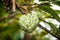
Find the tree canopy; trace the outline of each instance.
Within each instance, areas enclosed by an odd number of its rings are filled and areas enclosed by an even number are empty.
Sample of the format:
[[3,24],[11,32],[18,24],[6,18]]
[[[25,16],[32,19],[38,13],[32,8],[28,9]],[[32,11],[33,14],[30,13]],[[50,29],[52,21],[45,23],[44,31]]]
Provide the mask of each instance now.
[[[50,40],[50,37],[46,37],[46,35],[50,35],[49,34],[56,38],[56,39],[60,40],[60,8],[59,9],[57,9],[60,5],[60,1],[58,0],[0,0],[0,40]],[[57,6],[55,10],[53,7],[54,5],[58,6],[58,7]]]

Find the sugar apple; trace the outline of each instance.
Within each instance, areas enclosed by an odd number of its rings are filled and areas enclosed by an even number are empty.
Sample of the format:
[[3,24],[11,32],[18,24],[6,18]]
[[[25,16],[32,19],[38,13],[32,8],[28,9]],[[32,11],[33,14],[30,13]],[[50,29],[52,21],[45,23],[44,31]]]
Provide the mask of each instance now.
[[34,14],[33,13],[29,14],[20,16],[19,21],[19,25],[20,23],[21,28],[27,30],[27,32],[33,32],[36,28],[39,22],[39,19],[37,15],[38,14]]

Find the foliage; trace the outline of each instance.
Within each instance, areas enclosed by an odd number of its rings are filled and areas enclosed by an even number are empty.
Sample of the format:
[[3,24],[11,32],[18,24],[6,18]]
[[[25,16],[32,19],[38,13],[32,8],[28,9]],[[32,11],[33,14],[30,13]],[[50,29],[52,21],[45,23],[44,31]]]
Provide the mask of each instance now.
[[[60,1],[54,0],[39,0],[39,2],[37,3],[33,2],[36,0],[15,0],[16,2],[10,0],[6,1],[8,0],[0,0],[0,40],[24,40],[28,40],[28,39],[27,35],[25,34],[29,34],[29,36],[30,40],[49,40],[51,39],[45,36],[49,34],[47,33],[51,34],[51,35],[59,40],[60,40],[60,28],[60,23],[59,25],[53,23],[53,22],[49,21],[49,18],[52,19],[54,20],[52,21],[56,20],[59,24],[60,22],[60,15],[59,17],[60,13],[60,10],[54,10],[52,7],[51,9],[52,5],[50,4],[52,4],[56,5],[60,7]],[[45,27],[43,27],[45,26],[40,24],[41,22],[45,22],[43,23],[50,25],[48,27],[52,28],[50,30]],[[36,30],[38,26],[40,28],[37,32]],[[41,31],[41,27],[42,29],[44,31]],[[14,4],[12,3],[14,2]],[[46,20],[47,18],[47,22]],[[59,26],[58,28],[57,26],[58,26]],[[27,37],[27,39],[25,38]],[[10,9],[12,10],[9,10]],[[15,10],[17,11],[14,11]]]

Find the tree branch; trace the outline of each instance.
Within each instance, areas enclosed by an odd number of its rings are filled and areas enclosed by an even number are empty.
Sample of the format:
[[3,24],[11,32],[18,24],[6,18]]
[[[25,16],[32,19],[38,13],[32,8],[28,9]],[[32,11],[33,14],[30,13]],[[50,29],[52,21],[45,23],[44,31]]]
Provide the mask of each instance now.
[[11,0],[12,2],[12,11],[16,12],[14,11],[16,11],[15,0]]
[[38,26],[50,34],[55,37],[57,38],[59,37],[57,37],[50,31],[44,27],[40,24],[38,24]]
[[[42,4],[27,4],[19,5],[18,3],[14,3],[16,4],[16,8],[20,10],[22,14],[25,14],[29,12],[21,6],[25,6],[36,5],[41,5],[39,6],[44,5]],[[3,20],[7,18],[11,18],[15,16],[17,14],[15,13],[13,14],[12,14],[9,16],[4,17],[0,17],[0,20]],[[48,4],[49,3],[44,3],[44,4]],[[13,9],[14,9],[14,8],[13,7]]]
[[[40,24],[37,25],[44,30],[49,33],[53,36],[57,38],[59,38],[55,35],[50,31],[44,27]],[[47,23],[47,22],[40,18],[38,19],[42,21],[46,23]]]
[[21,13],[19,12],[15,12],[17,13],[11,14],[9,15],[4,17],[0,17],[0,21],[8,18],[13,18],[17,15]]
[[20,6],[17,2],[16,5],[17,9],[19,9],[20,10],[22,14],[27,14],[28,12],[29,11],[25,9],[24,6]]

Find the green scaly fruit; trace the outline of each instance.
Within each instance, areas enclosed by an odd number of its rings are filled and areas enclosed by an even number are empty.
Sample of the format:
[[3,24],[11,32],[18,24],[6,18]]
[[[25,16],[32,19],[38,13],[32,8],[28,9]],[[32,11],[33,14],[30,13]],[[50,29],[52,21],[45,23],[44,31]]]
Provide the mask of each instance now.
[[21,28],[27,30],[27,32],[33,32],[36,28],[39,22],[39,19],[37,15],[32,13],[33,14],[29,14],[20,16],[19,21],[19,25],[20,23]]

